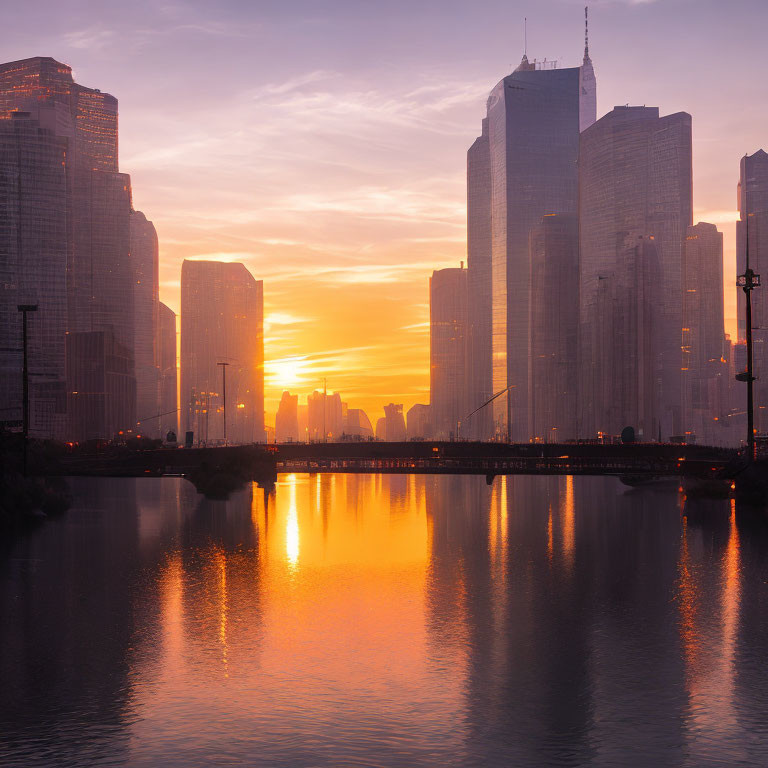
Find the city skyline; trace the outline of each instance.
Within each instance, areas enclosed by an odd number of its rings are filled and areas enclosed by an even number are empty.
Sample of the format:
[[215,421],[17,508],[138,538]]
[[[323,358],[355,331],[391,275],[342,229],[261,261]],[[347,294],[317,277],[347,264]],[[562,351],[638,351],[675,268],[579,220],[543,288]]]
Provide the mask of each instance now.
[[[265,286],[267,413],[274,414],[283,388],[304,394],[318,387],[323,376],[353,404],[373,414],[393,399],[407,407],[423,400],[428,389],[428,278],[434,268],[456,267],[465,257],[465,152],[477,134],[477,122],[492,84],[511,72],[523,52],[522,17],[528,15],[528,56],[541,59],[560,55],[563,68],[581,62],[581,3],[505,4],[500,30],[486,20],[503,6],[485,4],[486,19],[470,18],[457,8],[436,17],[429,3],[411,12],[412,24],[392,29],[406,12],[399,4],[387,16],[383,32],[374,11],[331,4],[322,19],[299,4],[289,64],[259,68],[272,51],[268,43],[253,55],[252,37],[261,40],[290,22],[288,16],[267,7],[257,12],[226,3],[214,19],[194,3],[136,15],[142,22],[130,21],[116,9],[106,9],[96,24],[80,5],[33,23],[22,9],[8,9],[9,20],[19,32],[3,54],[7,61],[44,53],[74,66],[78,81],[115,95],[120,101],[120,167],[131,172],[135,206],[155,222],[160,240],[160,299],[178,313],[180,264],[183,258],[220,258],[243,262]],[[592,4],[590,51],[599,76],[598,118],[623,103],[658,105],[663,115],[684,110],[694,115],[694,220],[715,223],[725,236],[726,329],[735,337],[735,297],[728,278],[734,274],[737,165],[740,157],[761,148],[759,103],[755,122],[745,121],[741,107],[757,84],[760,56],[748,24],[720,31],[717,54],[697,58],[692,51],[717,25],[716,4],[660,3]],[[457,19],[468,21],[461,33],[463,57],[446,54],[457,43]],[[234,52],[224,71],[214,55],[224,45]],[[356,38],[335,51],[329,43],[352,30]],[[219,109],[213,110],[194,94],[215,93]],[[637,46],[628,45],[618,31],[630,27]],[[757,3],[736,3],[747,19]],[[428,44],[422,44],[427,21],[435,25]],[[229,161],[248,145],[237,170]],[[549,23],[552,8],[563,10],[556,25]],[[371,52],[361,67],[359,51],[367,45]],[[418,64],[416,79],[403,75]],[[302,122],[318,127],[311,137]],[[723,70],[738,68],[737,81]],[[384,329],[383,317],[398,318]],[[300,50],[311,35],[316,42]],[[162,101],[175,111],[158,109]]]

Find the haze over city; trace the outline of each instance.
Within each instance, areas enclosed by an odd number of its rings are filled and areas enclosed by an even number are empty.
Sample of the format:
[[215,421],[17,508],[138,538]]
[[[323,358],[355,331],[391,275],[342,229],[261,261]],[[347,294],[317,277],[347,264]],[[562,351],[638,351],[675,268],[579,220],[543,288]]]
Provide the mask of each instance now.
[[[523,51],[523,18],[527,16],[528,57],[558,59],[558,67],[578,66],[582,52],[582,2],[462,3],[326,3],[233,3],[105,4],[96,16],[88,2],[51,7],[42,18],[33,7],[5,4],[4,61],[44,54],[72,65],[77,82],[117,95],[120,103],[120,167],[131,174],[134,206],[152,218],[160,238],[160,299],[178,313],[180,268],[183,258],[240,261],[265,285],[265,408],[270,420],[284,388],[303,395],[327,382],[351,404],[376,414],[391,400],[409,405],[428,400],[428,275],[466,259],[466,150],[476,135],[490,87],[517,66]],[[763,92],[760,27],[748,21],[762,6],[758,1],[728,4],[729,25],[721,2],[595,2],[591,7],[590,47],[598,79],[597,117],[619,104],[658,106],[662,115],[687,110],[693,118],[694,220],[716,223],[725,236],[725,309],[727,329],[735,339],[734,232],[739,157],[764,145],[759,128],[768,117]]]

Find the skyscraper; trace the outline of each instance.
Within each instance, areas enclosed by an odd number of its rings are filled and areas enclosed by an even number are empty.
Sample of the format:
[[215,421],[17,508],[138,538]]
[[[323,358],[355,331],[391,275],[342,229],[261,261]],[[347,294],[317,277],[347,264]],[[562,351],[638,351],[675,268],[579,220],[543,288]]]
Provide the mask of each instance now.
[[451,268],[434,271],[430,280],[430,408],[432,419],[432,435],[437,439],[448,439],[459,437],[460,424],[468,416],[466,391],[467,367],[466,363],[467,343],[467,271],[463,266],[459,269]]
[[[678,433],[681,427],[681,268],[683,243],[692,215],[691,117],[683,112],[660,118],[658,108],[617,107],[581,134],[579,165],[580,266],[579,279],[580,307],[579,370],[580,437],[591,437],[600,432],[616,435],[625,425],[641,429],[645,438]],[[623,343],[618,335],[625,332],[630,335]]]
[[533,438],[547,442],[555,442],[578,437],[576,413],[577,399],[578,277],[578,218],[572,214],[545,216],[539,224],[533,227],[530,234],[529,367],[529,411]]
[[15,112],[10,119],[0,120],[0,287],[0,423],[19,422],[22,417],[22,324],[18,304],[37,304],[38,312],[28,315],[29,365],[34,374],[30,379],[30,433],[35,437],[63,439],[66,427],[65,336],[67,328],[67,180],[65,162],[68,142],[44,127],[27,112]]
[[683,426],[685,431],[696,435],[699,442],[722,442],[728,437],[723,430],[725,412],[722,394],[722,379],[728,375],[725,354],[723,295],[723,237],[715,225],[702,222],[688,228],[683,254],[682,333]]
[[[15,111],[29,111],[39,124],[67,142],[64,166],[66,173],[67,331],[70,335],[84,333],[106,333],[109,338],[75,341],[67,338],[82,355],[91,351],[100,356],[105,348],[117,352],[122,376],[134,377],[133,340],[133,300],[129,220],[131,205],[130,179],[118,169],[117,99],[110,95],[73,82],[71,68],[46,56],[0,64],[0,118],[9,116]],[[88,424],[88,434],[110,439],[107,423],[126,429],[134,428],[136,404],[108,400],[91,414],[104,413],[106,421],[102,425]],[[88,360],[77,361],[67,352],[67,358],[80,373],[88,368]],[[129,397],[135,386],[126,381],[120,396]],[[100,357],[92,361],[94,369],[103,368],[104,362]],[[68,428],[70,437],[75,437],[74,422]],[[93,392],[99,398],[105,394]],[[77,398],[84,394],[78,389]]]
[[243,264],[211,261],[184,261],[182,266],[181,291],[181,407],[185,430],[194,432],[197,440],[219,441],[224,439],[224,374],[219,363],[226,363],[227,440],[238,443],[264,442],[263,323],[263,282],[255,280]]
[[141,434],[156,437],[161,437],[160,423],[157,417],[162,412],[159,408],[160,403],[159,330],[159,260],[157,235],[153,225],[141,211],[132,211],[130,217],[130,252],[134,298],[134,337],[133,341],[137,397],[137,418],[142,421],[140,428]]
[[[586,46],[582,67],[559,69],[552,65],[531,63],[525,54],[517,69],[498,83],[491,92],[487,105],[489,160],[485,183],[474,177],[482,175],[482,142],[477,147],[469,170],[471,187],[481,190],[486,183],[490,186],[492,386],[494,394],[508,389],[508,394],[494,401],[493,428],[497,436],[526,441],[531,434],[528,406],[529,265],[529,232],[547,214],[575,214],[577,210],[577,165],[580,131],[595,121],[596,81]],[[484,198],[478,193],[470,216],[482,219]],[[482,221],[472,220],[469,231],[483,232]],[[483,290],[487,290],[487,278],[481,278]]]
[[158,417],[160,435],[164,440],[169,432],[174,432],[178,437],[179,421],[177,394],[177,334],[176,315],[171,309],[161,302],[159,308],[158,338],[157,343],[160,377]]
[[[466,361],[467,369],[467,405],[468,413],[480,408],[492,397],[491,362],[492,358],[491,327],[492,284],[491,265],[491,186],[488,118],[482,120],[482,132],[467,152],[467,291],[468,317]],[[487,440],[493,437],[492,407],[485,407],[475,413],[465,426],[464,434],[478,439]]]
[[[762,148],[752,155],[742,158],[740,165],[740,179],[738,189],[738,199],[740,219],[737,223],[737,274],[744,274],[746,267],[747,225],[748,220],[749,264],[751,269],[765,280],[768,273],[768,154]],[[768,431],[768,298],[765,286],[752,291],[753,375],[757,378],[754,383],[755,429],[763,433]],[[745,298],[743,290],[737,288],[738,325],[739,341],[745,341]],[[746,404],[746,386],[738,385],[742,393],[737,396]]]

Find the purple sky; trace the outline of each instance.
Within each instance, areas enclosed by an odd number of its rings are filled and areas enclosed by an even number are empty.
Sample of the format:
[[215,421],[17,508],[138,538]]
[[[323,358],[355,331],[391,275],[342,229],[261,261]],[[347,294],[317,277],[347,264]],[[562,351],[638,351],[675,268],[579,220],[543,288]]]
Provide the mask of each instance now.
[[[487,2],[191,2],[79,2],[30,4],[3,0],[3,61],[47,54],[72,66],[79,83],[113,93],[120,101],[121,170],[132,175],[135,206],[155,222],[161,242],[161,298],[178,311],[180,263],[185,256],[243,260],[256,278],[264,278],[267,316],[267,410],[272,411],[284,386],[304,395],[328,376],[328,386],[377,417],[382,403],[428,401],[428,277],[432,269],[456,264],[465,257],[465,152],[478,132],[488,90],[520,61],[523,44],[523,17],[528,16],[528,57],[558,59],[563,67],[580,64],[583,44],[583,3],[566,0]],[[768,1],[663,0],[635,1],[590,3],[590,49],[597,76],[599,117],[618,103],[657,105],[663,114],[684,110],[694,115],[694,218],[715,223],[726,233],[726,279],[733,277],[733,237],[739,157],[768,145],[767,46]],[[735,291],[727,287],[725,308],[729,331],[734,324]]]

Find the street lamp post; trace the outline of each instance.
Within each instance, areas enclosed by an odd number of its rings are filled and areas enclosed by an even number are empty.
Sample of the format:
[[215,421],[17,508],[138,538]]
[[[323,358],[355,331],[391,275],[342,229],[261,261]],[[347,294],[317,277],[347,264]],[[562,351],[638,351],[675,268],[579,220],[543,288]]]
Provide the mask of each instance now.
[[28,465],[27,447],[29,430],[29,385],[28,358],[28,335],[27,314],[30,312],[36,312],[39,306],[35,304],[21,304],[17,306],[17,310],[22,313],[23,357],[22,377],[23,397],[23,473],[26,478]]
[[754,412],[754,401],[753,384],[755,380],[753,373],[752,313],[751,300],[751,293],[753,289],[760,286],[760,276],[751,269],[749,262],[749,215],[748,205],[746,205],[745,230],[745,273],[737,277],[737,286],[742,288],[745,294],[745,311],[747,366],[746,371],[736,374],[736,379],[747,383],[747,446],[749,461],[753,461],[755,457]]
[[227,412],[226,389],[226,367],[230,364],[226,362],[220,362],[216,364],[222,367],[223,380],[222,385],[223,402],[224,420],[224,445],[227,446],[227,434],[226,430],[227,426]]

